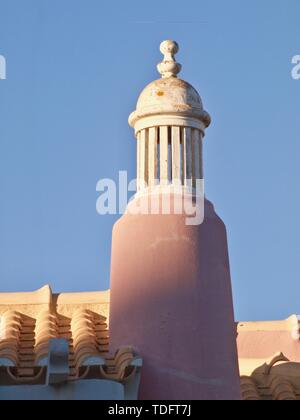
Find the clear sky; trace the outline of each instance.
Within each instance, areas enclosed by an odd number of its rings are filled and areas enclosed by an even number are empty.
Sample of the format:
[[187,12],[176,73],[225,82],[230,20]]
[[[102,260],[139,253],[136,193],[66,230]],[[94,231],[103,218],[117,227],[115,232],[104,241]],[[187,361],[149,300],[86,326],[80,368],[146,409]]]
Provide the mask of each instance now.
[[300,82],[291,77],[291,58],[300,52],[300,0],[206,0],[166,1],[36,0],[0,0],[0,54],[6,57],[8,78],[0,82],[0,291],[29,291],[50,283],[55,291],[75,291],[105,289],[109,287],[111,232],[116,216],[99,216],[96,212],[96,183],[101,178],[117,178],[119,170],[128,170],[132,179],[135,175],[135,140],[127,122],[128,115],[134,108],[138,94],[147,83],[157,78],[156,65],[161,59],[159,44],[164,39],[172,38],[178,41],[181,48],[178,59],[183,65],[181,76],[196,87],[214,121],[207,131],[205,150],[206,193],[227,225],[236,316],[238,320],[278,319],[300,312],[300,191],[300,130],[299,121],[300,99]]

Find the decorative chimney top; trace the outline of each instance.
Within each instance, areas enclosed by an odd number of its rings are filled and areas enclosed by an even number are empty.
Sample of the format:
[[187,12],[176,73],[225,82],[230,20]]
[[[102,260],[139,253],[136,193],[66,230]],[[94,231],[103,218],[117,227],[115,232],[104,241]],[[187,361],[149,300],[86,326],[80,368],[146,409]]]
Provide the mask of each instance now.
[[211,121],[209,114],[204,110],[201,98],[196,89],[187,82],[177,77],[181,69],[181,65],[177,63],[174,57],[179,50],[179,45],[174,41],[168,40],[161,43],[160,50],[164,55],[164,59],[157,67],[163,78],[154,81],[147,86],[140,95],[137,103],[136,110],[129,116],[129,124],[135,129],[136,135],[141,129],[162,126],[188,126],[200,129],[204,133],[206,127],[208,127]]
[[210,125],[211,119],[208,113],[204,110],[201,98],[196,89],[187,82],[177,77],[181,69],[181,65],[175,61],[175,55],[179,50],[178,44],[171,40],[166,40],[160,44],[160,50],[164,56],[163,61],[156,67],[163,78],[151,82],[140,94],[135,111],[129,116],[129,124],[134,128],[137,140],[138,151],[137,168],[138,191],[154,185],[179,184],[185,186],[189,184],[195,185],[197,179],[202,179],[202,140],[205,134],[205,129]]

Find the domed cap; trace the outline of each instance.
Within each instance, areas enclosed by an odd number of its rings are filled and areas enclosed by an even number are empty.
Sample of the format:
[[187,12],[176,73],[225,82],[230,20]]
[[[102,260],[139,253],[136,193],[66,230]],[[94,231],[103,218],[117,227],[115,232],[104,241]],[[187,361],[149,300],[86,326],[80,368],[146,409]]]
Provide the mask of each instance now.
[[[200,97],[197,91],[187,82],[177,77],[181,69],[181,65],[177,63],[174,57],[179,49],[178,44],[170,39],[161,43],[160,50],[164,56],[163,61],[156,67],[163,78],[154,81],[147,86],[142,92],[137,103],[136,111],[131,114],[129,118],[129,123],[137,131],[146,127],[162,125],[176,125],[173,121],[178,119],[177,124],[197,127],[203,130],[208,127],[211,121],[209,114],[205,111]],[[166,121],[161,120],[164,115],[166,117]]]

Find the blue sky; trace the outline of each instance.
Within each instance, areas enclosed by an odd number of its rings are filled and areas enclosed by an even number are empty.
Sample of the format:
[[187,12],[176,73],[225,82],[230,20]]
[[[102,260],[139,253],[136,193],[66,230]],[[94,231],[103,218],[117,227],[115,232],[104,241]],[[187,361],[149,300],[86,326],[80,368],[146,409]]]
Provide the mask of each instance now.
[[278,319],[300,312],[300,225],[299,166],[300,146],[299,110],[300,106],[300,81],[291,79],[292,57],[300,52],[300,2],[296,0],[207,1],[189,0],[184,2],[162,1],[38,0],[0,0],[0,52],[7,60],[7,80],[0,81],[0,291],[34,290],[49,282],[55,291],[75,291],[104,289],[109,287],[109,274],[112,226],[118,216],[98,216],[95,209],[97,196],[96,183],[101,178],[117,178],[119,170],[128,170],[132,179],[135,175],[135,140],[127,122],[128,115],[134,108],[138,94],[147,83],[158,77],[155,66],[161,59],[159,44],[163,39],[174,38],[179,42],[181,49],[177,60],[183,64],[181,76],[196,87],[213,119],[205,140],[205,157],[206,193],[227,225],[236,316],[238,320]]

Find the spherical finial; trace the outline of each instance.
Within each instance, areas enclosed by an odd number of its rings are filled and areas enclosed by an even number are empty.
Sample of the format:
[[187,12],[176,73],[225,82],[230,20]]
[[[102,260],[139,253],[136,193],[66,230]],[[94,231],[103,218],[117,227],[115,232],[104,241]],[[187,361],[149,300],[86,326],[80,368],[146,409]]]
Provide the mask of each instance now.
[[160,45],[160,49],[161,53],[165,55],[165,54],[170,53],[173,55],[177,54],[179,50],[179,46],[178,43],[172,40],[165,40],[167,41],[163,41]]
[[163,61],[157,66],[159,72],[163,78],[176,77],[181,70],[181,64],[177,63],[174,56],[179,51],[179,47],[177,42],[171,40],[167,40],[162,42],[160,46],[160,50],[164,57]]

